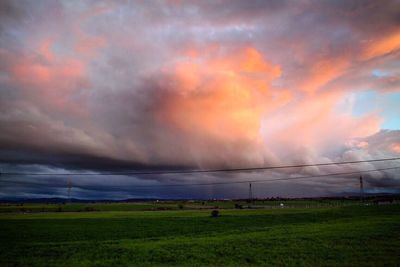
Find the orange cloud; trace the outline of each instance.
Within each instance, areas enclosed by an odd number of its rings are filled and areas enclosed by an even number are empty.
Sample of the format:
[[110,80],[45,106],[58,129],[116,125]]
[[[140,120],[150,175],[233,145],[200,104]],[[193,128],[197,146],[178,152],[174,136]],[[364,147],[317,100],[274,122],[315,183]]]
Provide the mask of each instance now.
[[385,55],[400,49],[400,33],[399,31],[384,37],[379,40],[375,42],[373,42],[365,49],[363,55],[362,53],[362,58],[363,60],[367,60],[376,57]]
[[331,58],[327,59],[324,59],[314,63],[311,67],[308,75],[306,79],[301,85],[301,89],[306,92],[313,93],[315,92],[328,83],[338,77],[345,72],[345,71],[350,65],[350,61],[346,58]]
[[263,113],[270,104],[275,106],[285,104],[290,97],[285,89],[273,99],[274,92],[270,87],[270,82],[280,76],[281,72],[279,67],[267,62],[255,48],[244,48],[239,53],[222,55],[207,55],[201,58],[201,53],[190,53],[198,56],[178,62],[171,68],[170,73],[173,77],[174,93],[168,96],[161,109],[162,119],[182,130],[189,132],[223,139],[227,141],[244,140],[260,140],[260,125]]
[[[293,91],[273,87],[271,82],[281,76],[281,67],[272,64],[264,59],[261,53],[253,48],[243,48],[240,52],[223,54],[213,53],[190,52],[190,56],[164,69],[170,78],[168,82],[171,87],[162,102],[159,112],[162,121],[174,128],[186,133],[189,138],[195,138],[205,145],[205,140],[215,140],[220,143],[233,145],[238,142],[246,143],[247,148],[253,147],[253,152],[266,150],[280,152],[284,146],[288,152],[297,147],[312,147],[319,153],[332,148],[332,144],[342,144],[351,139],[368,136],[379,131],[381,120],[376,114],[370,114],[363,117],[355,117],[351,114],[337,110],[337,106],[346,94],[343,90],[317,90],[342,74],[350,64],[345,58],[321,60],[314,65],[310,71],[311,75],[301,88],[310,90],[311,94],[305,94],[299,99],[293,99]],[[291,101],[291,105],[286,105]]]

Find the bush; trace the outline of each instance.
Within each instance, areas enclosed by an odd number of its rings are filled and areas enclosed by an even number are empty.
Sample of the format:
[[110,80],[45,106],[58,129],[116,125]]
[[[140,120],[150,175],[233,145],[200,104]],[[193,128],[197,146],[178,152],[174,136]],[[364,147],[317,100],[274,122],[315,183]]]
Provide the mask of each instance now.
[[235,209],[243,209],[243,206],[241,205],[236,203],[235,205]]
[[219,217],[219,211],[217,210],[213,210],[211,213],[211,217]]
[[87,206],[83,209],[87,212],[92,212],[97,210],[93,207]]
[[179,209],[183,209],[184,207],[184,205],[183,204],[179,204],[178,207]]

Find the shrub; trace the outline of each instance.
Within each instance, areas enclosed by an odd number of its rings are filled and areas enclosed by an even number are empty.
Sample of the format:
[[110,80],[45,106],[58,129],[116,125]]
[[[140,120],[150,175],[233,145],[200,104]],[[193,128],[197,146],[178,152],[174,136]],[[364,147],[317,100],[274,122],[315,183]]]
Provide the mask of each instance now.
[[217,210],[213,210],[211,213],[211,217],[219,217],[219,211]]
[[87,212],[92,212],[97,210],[93,207],[87,206],[83,209]]
[[243,206],[241,205],[236,203],[235,205],[235,209],[243,209]]

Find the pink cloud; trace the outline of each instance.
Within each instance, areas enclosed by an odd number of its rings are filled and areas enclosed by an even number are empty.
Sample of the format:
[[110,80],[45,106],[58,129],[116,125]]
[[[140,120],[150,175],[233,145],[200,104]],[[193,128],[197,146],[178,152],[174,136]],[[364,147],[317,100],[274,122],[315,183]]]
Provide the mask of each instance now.
[[77,58],[65,56],[59,56],[52,52],[51,47],[53,42],[45,38],[38,46],[36,55],[22,55],[10,62],[9,70],[13,82],[19,86],[27,97],[41,105],[45,105],[53,110],[59,111],[82,112],[80,105],[73,100],[73,96],[88,88],[88,82],[86,74],[86,67],[85,62]]

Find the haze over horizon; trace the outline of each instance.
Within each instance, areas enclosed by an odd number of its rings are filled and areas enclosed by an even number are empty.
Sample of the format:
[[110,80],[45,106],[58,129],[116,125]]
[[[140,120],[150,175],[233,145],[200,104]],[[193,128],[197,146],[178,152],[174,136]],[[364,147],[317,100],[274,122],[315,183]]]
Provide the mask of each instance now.
[[[0,172],[55,173],[43,176],[0,176],[0,198],[15,197],[66,197],[68,178],[59,173],[83,173],[100,174],[130,170],[164,170],[238,168],[367,160],[400,157],[400,1],[238,1],[56,1],[2,0],[0,7]],[[158,185],[193,183],[209,183],[305,176],[358,171],[400,166],[400,160],[332,166],[319,166],[258,172],[133,175],[109,175],[72,176],[72,197],[112,199],[135,198],[230,198],[247,196],[247,184],[205,186],[163,187]],[[253,190],[255,197],[319,196],[358,191],[358,174],[353,177],[340,176],[259,184]],[[400,192],[400,170],[388,170],[363,174],[366,192]]]

